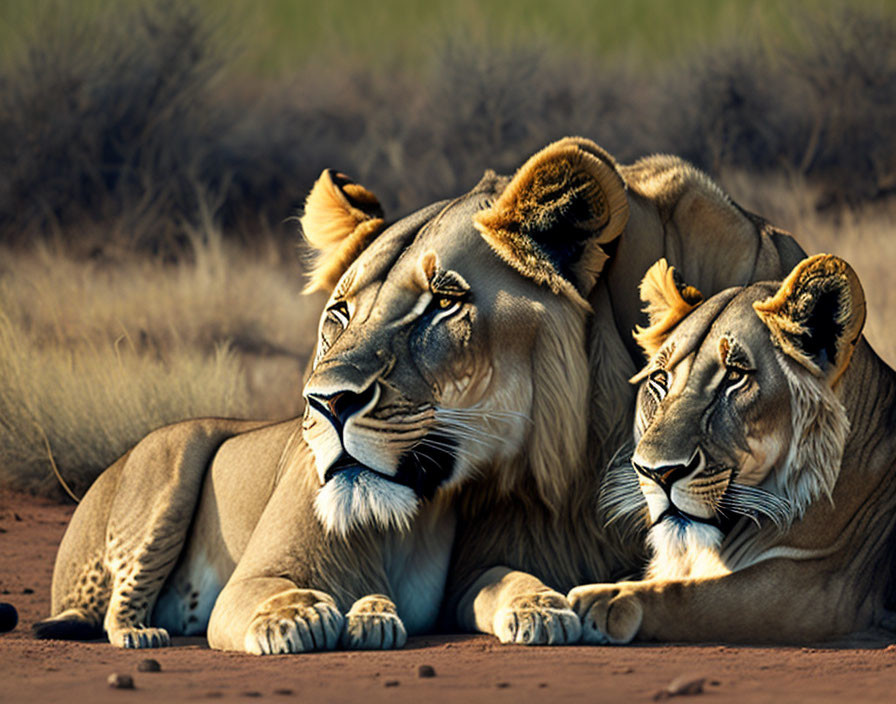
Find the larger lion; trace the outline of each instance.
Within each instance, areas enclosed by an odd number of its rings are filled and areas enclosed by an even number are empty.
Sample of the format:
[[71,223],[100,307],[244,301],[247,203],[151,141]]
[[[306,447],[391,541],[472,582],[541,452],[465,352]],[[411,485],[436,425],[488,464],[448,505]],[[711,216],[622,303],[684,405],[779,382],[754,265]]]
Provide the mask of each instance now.
[[664,261],[651,270],[644,287],[654,325],[638,335],[652,359],[641,373],[636,429],[639,440],[627,472],[633,493],[617,492],[612,512],[647,514],[652,558],[644,580],[575,588],[570,596],[583,621],[586,641],[626,642],[634,638],[683,641],[800,642],[825,640],[896,625],[892,612],[896,509],[896,375],[860,336],[865,318],[865,298],[857,276],[847,263],[831,255],[818,255],[801,262],[781,284],[768,282],[729,289],[700,304],[693,290],[683,297]]
[[207,632],[212,647],[264,653],[333,648],[339,640],[349,647],[392,647],[435,627],[440,612],[449,626],[495,633],[503,642],[556,643],[578,640],[581,625],[560,590],[629,573],[639,566],[642,554],[603,528],[594,504],[605,460],[627,435],[633,395],[626,382],[641,360],[627,332],[640,319],[636,284],[649,264],[665,254],[706,292],[780,275],[803,255],[791,239],[735,206],[708,178],[674,157],[652,157],[625,168],[589,140],[568,137],[531,157],[511,179],[488,173],[469,194],[430,206],[387,227],[375,196],[337,173],[325,171],[309,195],[302,223],[306,238],[318,252],[309,287],[331,292],[320,323],[317,353],[304,389],[305,417],[273,425],[202,419],[155,431],[100,477],[77,510],[58,553],[53,585],[53,617],[37,625],[39,635],[76,637],[104,630],[117,646],[144,647],[167,643],[170,634]]

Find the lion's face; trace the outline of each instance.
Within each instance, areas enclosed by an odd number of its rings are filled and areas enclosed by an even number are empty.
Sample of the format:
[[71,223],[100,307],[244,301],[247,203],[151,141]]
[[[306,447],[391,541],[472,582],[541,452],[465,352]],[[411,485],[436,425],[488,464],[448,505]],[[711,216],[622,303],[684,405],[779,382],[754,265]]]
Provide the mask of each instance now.
[[473,226],[473,215],[486,206],[488,194],[476,193],[445,206],[408,217],[383,232],[348,269],[332,293],[320,321],[316,358],[304,394],[307,402],[304,429],[323,487],[317,505],[323,521],[342,530],[355,523],[404,524],[416,509],[417,502],[462,482],[479,466],[517,455],[525,440],[532,395],[528,360],[545,306],[536,303],[537,286],[502,263]]
[[[332,292],[320,322],[317,353],[305,390],[304,438],[312,451],[321,488],[316,499],[317,515],[330,530],[344,533],[354,527],[405,528],[422,502],[462,485],[473,476],[491,473],[500,491],[508,491],[520,481],[530,481],[546,503],[559,500],[577,467],[585,440],[588,375],[584,329],[589,308],[585,300],[606,259],[600,245],[620,235],[629,213],[623,183],[611,158],[590,142],[572,137],[550,146],[529,159],[511,180],[489,172],[470,193],[453,201],[436,204],[384,228],[378,203],[371,193],[339,174],[325,171],[309,196],[302,222],[306,238],[319,253],[311,275],[311,287]],[[574,418],[559,424],[560,414]]]
[[[848,426],[845,411],[833,389],[849,360],[864,319],[864,298],[853,271],[842,261],[824,254],[802,261],[782,285],[762,283],[723,292],[687,311],[676,298],[680,290],[671,284],[650,301],[656,319],[667,324],[677,305],[685,317],[665,337],[636,380],[640,382],[637,399],[633,467],[649,513],[650,539],[656,554],[679,554],[717,551],[730,526],[745,516],[761,524],[766,519],[784,529],[821,495],[830,496],[837,478]],[[642,339],[650,337],[649,330],[638,332]]]
[[636,448],[632,461],[647,506],[653,533],[685,532],[692,528],[710,536],[724,530],[726,522],[744,515],[767,516],[777,521],[787,521],[787,506],[767,480],[775,468],[783,467],[792,438],[792,411],[786,374],[765,327],[752,309],[752,303],[772,295],[775,288],[759,284],[742,291],[727,290],[696,309],[674,331],[639,376],[643,379],[637,392],[635,431]]

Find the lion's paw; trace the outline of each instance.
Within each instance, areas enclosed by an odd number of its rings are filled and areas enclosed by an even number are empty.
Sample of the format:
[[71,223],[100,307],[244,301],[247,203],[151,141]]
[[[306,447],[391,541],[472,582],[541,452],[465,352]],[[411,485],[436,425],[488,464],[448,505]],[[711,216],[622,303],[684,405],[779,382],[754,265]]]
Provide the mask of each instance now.
[[579,618],[571,608],[566,598],[556,593],[543,593],[514,597],[508,606],[500,608],[495,615],[494,624],[494,632],[501,642],[528,645],[558,645],[575,643],[581,638],[581,626]]
[[620,644],[632,641],[640,629],[643,618],[643,607],[637,596],[616,585],[584,585],[571,590],[568,597],[573,609],[581,619],[582,627],[582,638],[584,642],[596,644]]
[[110,642],[118,647],[128,649],[143,649],[165,647],[169,646],[171,642],[167,630],[160,628],[140,627],[119,628],[109,634]]
[[250,625],[245,637],[245,647],[248,652],[260,655],[294,653],[335,649],[343,626],[343,616],[334,605],[322,601],[307,605],[300,604],[281,606],[256,616]]
[[370,595],[357,600],[346,615],[342,641],[343,646],[349,649],[396,649],[404,646],[407,639],[406,629],[398,615],[394,603],[383,595]]

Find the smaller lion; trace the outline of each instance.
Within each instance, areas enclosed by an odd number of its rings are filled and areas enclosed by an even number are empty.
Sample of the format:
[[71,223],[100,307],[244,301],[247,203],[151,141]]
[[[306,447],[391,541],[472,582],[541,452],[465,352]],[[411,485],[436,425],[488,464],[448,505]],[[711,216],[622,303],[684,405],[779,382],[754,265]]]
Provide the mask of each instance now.
[[585,642],[624,643],[633,640],[769,642],[810,642],[881,634],[895,624],[891,611],[896,505],[896,373],[879,358],[861,335],[865,317],[865,296],[853,268],[833,255],[818,255],[801,261],[781,284],[767,282],[728,289],[703,302],[698,291],[683,284],[663,259],[646,274],[640,289],[651,324],[634,335],[651,360],[633,380],[639,382],[635,426],[636,448],[630,466],[617,468],[605,487],[602,499],[611,519],[647,516],[647,543],[653,554],[644,580],[576,587],[568,598],[582,619]]

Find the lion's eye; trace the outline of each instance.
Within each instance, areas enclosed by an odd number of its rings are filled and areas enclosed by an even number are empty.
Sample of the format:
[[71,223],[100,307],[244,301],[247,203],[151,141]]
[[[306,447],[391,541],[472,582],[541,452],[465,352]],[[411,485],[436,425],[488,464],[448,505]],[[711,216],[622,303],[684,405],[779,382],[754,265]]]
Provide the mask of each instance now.
[[648,375],[648,387],[653,394],[661,401],[666,395],[668,391],[668,373],[662,369],[657,369]]
[[435,323],[451,315],[459,310],[464,300],[464,296],[458,296],[442,294],[434,294],[431,305],[431,310],[435,310],[435,317],[432,318],[431,323]]
[[748,380],[750,371],[739,367],[728,366],[722,384],[725,389],[726,395],[729,395],[734,391],[744,386]]
[[344,301],[338,301],[327,309],[327,312],[330,317],[338,322],[343,329],[347,327],[350,315],[349,314],[348,304]]

